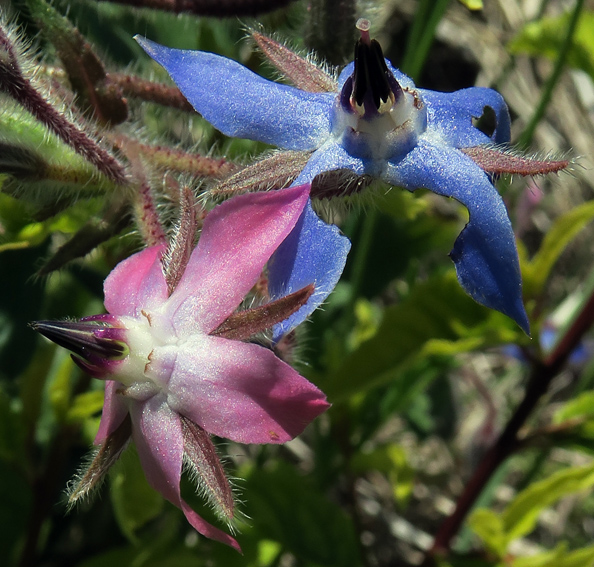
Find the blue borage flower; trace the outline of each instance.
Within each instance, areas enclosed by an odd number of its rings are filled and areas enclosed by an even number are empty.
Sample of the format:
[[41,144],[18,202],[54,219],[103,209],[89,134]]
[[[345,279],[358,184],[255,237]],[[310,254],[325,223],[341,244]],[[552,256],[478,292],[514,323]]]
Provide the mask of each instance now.
[[[457,200],[469,209],[469,221],[455,243],[451,254],[460,284],[474,300],[511,317],[528,334],[529,325],[522,299],[521,277],[514,235],[506,208],[489,175],[479,165],[471,150],[481,147],[505,144],[510,141],[510,120],[507,107],[501,95],[494,90],[476,87],[445,93],[416,88],[411,79],[396,69],[384,58],[379,43],[369,38],[368,25],[363,24],[354,59],[339,75],[337,92],[311,92],[266,80],[234,61],[211,53],[171,49],[137,36],[137,41],[152,58],[163,66],[195,109],[208,121],[226,135],[265,142],[289,150],[310,150],[311,157],[293,184],[311,182],[317,174],[332,170],[348,169],[359,175],[368,175],[412,191],[422,187]],[[334,287],[343,269],[349,245],[333,226],[324,224],[308,205],[301,220],[270,263],[270,287],[273,297],[281,297],[314,281],[320,292],[303,308],[274,331],[277,338],[303,320]],[[493,126],[487,134],[474,126],[473,121],[484,115],[494,117]],[[323,254],[311,255],[313,242],[325,242]]]

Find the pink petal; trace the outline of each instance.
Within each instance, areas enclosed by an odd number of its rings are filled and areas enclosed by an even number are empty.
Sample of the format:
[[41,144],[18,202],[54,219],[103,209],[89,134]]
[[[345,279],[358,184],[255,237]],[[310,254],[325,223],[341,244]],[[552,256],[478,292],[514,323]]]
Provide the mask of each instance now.
[[234,538],[204,521],[180,496],[180,482],[183,459],[183,436],[179,416],[170,408],[164,395],[156,395],[145,402],[131,404],[132,434],[144,472],[150,485],[172,503],[183,511],[188,521],[198,532],[207,537],[222,542],[240,551],[240,547]]
[[143,402],[134,402],[130,404],[130,413],[132,420],[132,433],[145,474],[150,485],[175,505],[180,507],[180,490],[179,486],[182,468],[183,452],[183,439],[180,420],[177,414],[169,408],[165,394],[158,394]]
[[104,282],[105,306],[109,313],[117,315],[140,316],[140,310],[149,306],[153,308],[164,302],[168,296],[168,291],[160,260],[166,246],[162,244],[145,249],[131,256],[117,265],[108,276]]
[[113,434],[123,422],[128,413],[128,409],[121,396],[116,394],[117,389],[122,387],[121,383],[111,380],[105,381],[105,391],[104,404],[99,428],[94,441],[95,446],[103,443],[109,435]]
[[181,508],[190,524],[201,534],[209,538],[228,545],[241,553],[241,548],[236,540],[230,535],[208,523],[202,518],[183,500],[181,500]]
[[179,350],[175,368],[169,383],[169,404],[179,413],[189,418],[210,433],[244,443],[283,443],[295,437],[317,416],[329,407],[324,395],[320,390],[279,359],[269,350],[258,345],[209,336],[197,336],[189,339]]
[[247,194],[233,198],[218,206],[207,216],[198,246],[194,250],[181,280],[169,301],[167,311],[172,317],[178,336],[182,336],[198,329],[207,333],[214,329],[231,314],[258,279],[265,264],[296,223],[307,201],[310,185],[305,185],[282,190]]

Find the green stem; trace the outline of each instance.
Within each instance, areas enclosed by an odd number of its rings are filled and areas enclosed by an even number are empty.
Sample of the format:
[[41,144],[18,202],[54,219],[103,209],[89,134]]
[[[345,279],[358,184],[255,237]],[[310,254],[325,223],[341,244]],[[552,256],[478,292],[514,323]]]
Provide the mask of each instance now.
[[402,71],[406,73],[412,66],[412,62],[414,58],[416,46],[420,43],[420,38],[423,32],[423,27],[424,23],[427,18],[427,12],[431,4],[431,0],[420,0],[420,2],[413,19],[412,25],[409,31],[406,44],[405,53],[400,67]]
[[529,145],[532,140],[535,130],[537,126],[543,117],[550,102],[553,91],[558,82],[572,44],[573,37],[583,8],[584,0],[577,0],[568,25],[565,37],[561,46],[552,72],[544,86],[541,95],[539,103],[530,121],[524,130],[518,141],[519,147],[525,147]]
[[371,246],[376,221],[378,213],[376,209],[372,209],[364,217],[361,227],[361,232],[354,255],[351,282],[351,304],[353,305],[360,293],[363,279],[367,264],[367,260]]
[[[449,4],[449,0],[436,0],[429,2],[424,0],[421,4],[415,18],[402,67],[402,71],[407,74],[416,82],[418,80],[423,67],[434,39],[437,26],[441,20]],[[428,5],[433,5],[428,18],[426,18]],[[422,32],[418,32],[422,26]]]

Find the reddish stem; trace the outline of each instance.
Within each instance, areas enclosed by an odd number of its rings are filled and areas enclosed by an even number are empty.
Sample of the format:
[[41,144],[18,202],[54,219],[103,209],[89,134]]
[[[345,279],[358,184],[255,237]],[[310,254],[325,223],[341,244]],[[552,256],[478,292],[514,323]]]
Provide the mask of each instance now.
[[594,294],[593,292],[581,312],[551,354],[542,362],[537,363],[533,368],[523,399],[496,442],[485,455],[458,500],[455,510],[442,524],[435,538],[430,554],[425,563],[430,566],[434,555],[447,555],[453,538],[458,532],[465,518],[497,468],[520,446],[521,442],[518,438],[518,432],[533,410],[555,376],[560,372],[571,353],[577,346],[585,333],[591,326],[594,321]]

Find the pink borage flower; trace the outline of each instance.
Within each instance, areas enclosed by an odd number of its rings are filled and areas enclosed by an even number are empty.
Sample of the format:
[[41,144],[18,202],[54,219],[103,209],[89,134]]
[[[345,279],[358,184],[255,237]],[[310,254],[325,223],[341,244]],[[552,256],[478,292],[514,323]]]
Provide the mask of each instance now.
[[[234,538],[203,520],[180,496],[180,478],[184,463],[202,482],[201,487],[224,519],[233,519],[233,497],[210,439],[211,434],[243,443],[283,443],[299,435],[307,424],[329,407],[324,394],[266,347],[239,339],[254,333],[254,320],[265,320],[256,308],[241,320],[235,311],[259,278],[267,261],[295,226],[308,200],[309,184],[281,191],[242,195],[217,206],[206,218],[200,238],[175,289],[170,294],[162,263],[165,246],[152,246],[119,263],[104,282],[105,306],[109,313],[77,322],[37,322],[32,325],[44,335],[74,352],[73,359],[96,377],[107,378],[104,410],[95,443],[101,447],[103,461],[95,465],[100,470],[114,461],[130,438],[134,441],[148,482],[172,503],[181,508],[191,525],[202,534],[240,549]],[[291,312],[301,307],[313,291],[313,286],[292,303]],[[85,492],[94,478],[85,479],[75,491]],[[85,475],[98,476],[98,469]]]

